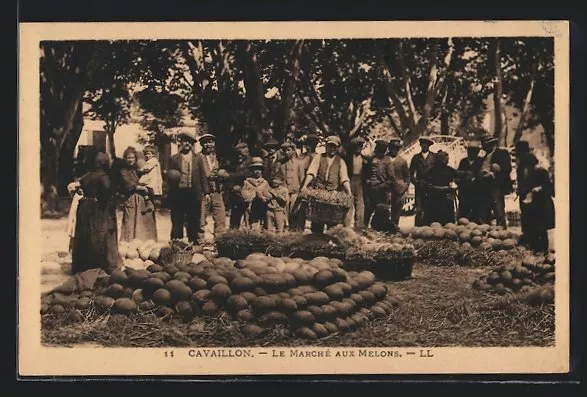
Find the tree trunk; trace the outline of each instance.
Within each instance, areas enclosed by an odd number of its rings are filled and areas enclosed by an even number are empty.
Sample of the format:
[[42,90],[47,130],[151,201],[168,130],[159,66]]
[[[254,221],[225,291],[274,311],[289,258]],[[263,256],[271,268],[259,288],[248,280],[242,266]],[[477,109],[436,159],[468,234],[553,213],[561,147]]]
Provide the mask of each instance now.
[[535,83],[536,75],[538,68],[538,61],[535,61],[533,67],[529,88],[527,94],[523,103],[519,122],[516,129],[513,139],[514,146],[521,138],[526,120],[528,116],[530,109],[530,105],[532,98]]
[[109,149],[109,153],[112,159],[116,158],[116,151],[114,137],[114,130],[110,130],[106,132],[108,133],[107,134]]
[[300,59],[303,47],[304,40],[297,40],[291,51],[290,58],[288,59],[289,65],[288,71],[286,69],[287,77],[285,87],[282,97],[281,113],[277,120],[277,125],[274,131],[274,138],[281,142],[286,136],[291,116],[291,111],[293,106],[295,90],[300,68]]
[[72,128],[60,152],[58,167],[58,192],[60,196],[68,195],[67,188],[67,184],[71,182],[75,178],[73,166],[74,164],[74,152],[83,128],[83,113],[80,105],[72,127]]
[[493,42],[492,60],[495,77],[494,82],[494,93],[493,97],[494,103],[494,137],[498,138],[498,143],[501,147],[505,144],[504,139],[504,135],[502,117],[503,112],[502,105],[503,88],[502,83],[501,57],[500,52],[500,40],[496,38]]
[[248,141],[251,149],[260,147],[264,139],[265,119],[265,100],[262,83],[260,79],[260,74],[257,56],[252,44],[249,43],[241,47],[241,56],[244,62],[244,82],[247,99],[252,110],[252,126],[253,130],[249,137]]

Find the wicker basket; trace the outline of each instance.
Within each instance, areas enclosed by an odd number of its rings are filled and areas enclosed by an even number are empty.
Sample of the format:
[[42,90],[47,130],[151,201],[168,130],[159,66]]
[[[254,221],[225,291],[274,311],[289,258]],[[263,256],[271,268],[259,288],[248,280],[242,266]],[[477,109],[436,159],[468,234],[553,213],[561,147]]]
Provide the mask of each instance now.
[[190,264],[194,253],[190,250],[186,250],[184,251],[174,251],[171,256],[172,263],[175,265],[185,265]]
[[306,218],[312,222],[328,224],[338,224],[343,223],[345,217],[349,209],[348,207],[343,207],[323,201],[312,199],[307,200],[306,211]]

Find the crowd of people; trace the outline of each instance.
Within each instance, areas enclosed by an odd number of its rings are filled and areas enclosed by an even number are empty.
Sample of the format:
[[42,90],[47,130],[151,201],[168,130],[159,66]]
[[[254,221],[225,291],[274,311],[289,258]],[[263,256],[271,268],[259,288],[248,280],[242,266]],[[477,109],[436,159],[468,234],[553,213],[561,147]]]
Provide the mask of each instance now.
[[[72,212],[74,221],[70,222],[73,269],[75,273],[99,266],[107,270],[119,267],[116,198],[120,194],[124,202],[120,241],[158,240],[155,210],[161,204],[164,179],[167,186],[165,201],[171,216],[171,240],[187,237],[190,242],[203,243],[204,229],[208,215],[214,219],[214,234],[220,234],[230,228],[246,227],[281,232],[285,230],[304,230],[306,223],[304,204],[299,195],[309,188],[346,192],[353,197],[353,205],[344,220],[345,226],[358,228],[371,227],[378,230],[392,232],[398,229],[406,192],[412,183],[415,188],[415,226],[422,226],[437,222],[445,224],[462,217],[478,223],[492,223],[506,227],[505,196],[513,192],[514,184],[510,176],[512,168],[509,151],[498,147],[496,139],[488,136],[467,142],[467,157],[462,159],[456,169],[449,166],[449,154],[442,151],[430,152],[433,141],[426,137],[420,138],[421,152],[413,156],[409,164],[400,154],[402,141],[396,138],[376,141],[373,154],[365,155],[365,140],[358,136],[343,147],[339,136],[329,136],[323,139],[316,135],[308,135],[298,142],[269,140],[263,146],[261,156],[252,156],[246,142],[235,145],[236,161],[229,162],[216,156],[216,137],[208,133],[198,136],[185,130],[178,135],[179,152],[170,158],[169,168],[161,170],[154,147],[146,146],[141,156],[133,147],[126,148],[122,159],[110,159],[106,153],[98,153],[92,170],[68,186],[74,197]],[[528,143],[522,140],[516,146],[517,160],[517,190],[520,200],[522,230],[525,243],[535,250],[548,251],[547,230],[554,227],[553,189],[548,172],[540,167]],[[311,231],[319,234],[332,225],[312,222]],[[322,142],[325,152],[318,154],[317,148]],[[202,150],[194,152],[196,141]]]

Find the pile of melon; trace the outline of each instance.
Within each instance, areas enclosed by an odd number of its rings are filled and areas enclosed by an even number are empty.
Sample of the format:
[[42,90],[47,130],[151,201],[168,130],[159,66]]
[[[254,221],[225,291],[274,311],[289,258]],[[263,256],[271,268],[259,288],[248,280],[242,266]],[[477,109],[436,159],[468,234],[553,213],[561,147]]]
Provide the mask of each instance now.
[[404,237],[410,238],[416,241],[443,240],[454,241],[458,242],[465,247],[477,247],[481,249],[497,251],[504,250],[509,250],[516,247],[519,235],[508,230],[501,226],[497,226],[485,224],[477,224],[465,218],[460,218],[457,223],[449,223],[442,225],[437,222],[433,223],[429,226],[413,227],[400,228],[399,232]]
[[527,292],[539,286],[549,284],[554,284],[555,278],[555,257],[552,253],[545,256],[539,256],[529,255],[513,263],[503,265],[486,275],[477,280],[473,284],[473,288],[481,290],[491,290],[499,294],[522,292],[521,293]]
[[372,272],[347,272],[341,268],[341,260],[321,257],[308,261],[297,258],[277,258],[253,253],[245,259],[235,261],[226,257],[208,260],[201,254],[195,254],[190,265],[150,265],[146,270],[136,270],[129,268],[114,271],[103,287],[95,291],[87,291],[75,296],[49,295],[42,301],[41,313],[62,313],[73,309],[72,320],[82,320],[83,310],[94,309],[100,312],[108,311],[123,315],[139,312],[153,312],[160,317],[178,316],[188,322],[195,316],[205,316],[214,317],[226,313],[241,324],[243,335],[252,338],[257,337],[265,329],[277,326],[287,327],[301,337],[309,339],[322,338],[334,333],[354,330],[376,317],[387,316],[398,301],[388,296],[387,288],[376,280]]
[[157,242],[153,240],[144,241],[136,239],[130,242],[120,241],[118,248],[119,254],[124,260],[125,266],[135,269],[145,269],[149,266],[158,263],[162,249],[169,246],[169,244],[165,242]]

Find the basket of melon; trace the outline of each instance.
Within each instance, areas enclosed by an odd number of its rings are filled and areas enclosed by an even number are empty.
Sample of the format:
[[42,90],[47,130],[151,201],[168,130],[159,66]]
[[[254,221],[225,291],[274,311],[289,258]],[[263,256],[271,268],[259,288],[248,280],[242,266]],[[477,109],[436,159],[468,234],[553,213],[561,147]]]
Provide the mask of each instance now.
[[118,247],[119,255],[123,258],[125,266],[135,269],[144,269],[153,264],[158,263],[162,249],[168,246],[168,242],[157,242],[153,240],[144,241],[136,239],[130,242],[120,241]]

